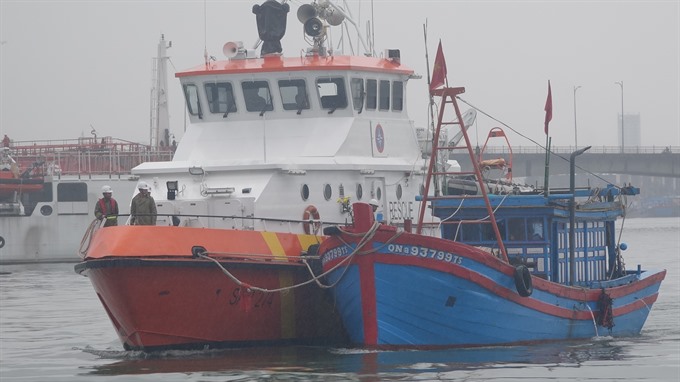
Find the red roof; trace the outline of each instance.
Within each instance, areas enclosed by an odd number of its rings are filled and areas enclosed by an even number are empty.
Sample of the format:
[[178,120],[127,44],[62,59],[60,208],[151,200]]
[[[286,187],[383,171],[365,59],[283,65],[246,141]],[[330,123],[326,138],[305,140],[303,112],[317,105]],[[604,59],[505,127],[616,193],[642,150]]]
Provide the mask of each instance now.
[[320,71],[351,70],[381,72],[388,72],[408,75],[412,74],[413,70],[387,59],[371,57],[351,56],[332,56],[326,57],[314,56],[308,57],[286,58],[275,56],[266,58],[246,59],[236,59],[213,62],[209,63],[209,70],[204,64],[175,74],[177,78],[182,77],[202,75],[254,73],[279,72],[304,71]]

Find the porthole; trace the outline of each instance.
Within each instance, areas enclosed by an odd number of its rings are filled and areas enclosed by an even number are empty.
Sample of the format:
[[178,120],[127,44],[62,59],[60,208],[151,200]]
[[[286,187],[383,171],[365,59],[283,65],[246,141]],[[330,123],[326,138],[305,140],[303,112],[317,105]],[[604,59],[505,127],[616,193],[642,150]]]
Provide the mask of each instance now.
[[53,209],[51,206],[47,205],[43,205],[40,209],[41,214],[44,216],[49,216],[53,213]]
[[309,188],[307,184],[304,184],[301,189],[301,197],[303,201],[304,201],[308,200],[309,196]]
[[324,190],[323,192],[325,200],[330,200],[332,196],[332,189],[329,183],[324,186]]
[[401,184],[398,184],[396,190],[396,194],[397,200],[401,200],[402,196],[402,188]]
[[378,201],[380,201],[382,196],[382,192],[380,187],[378,187],[376,191],[376,196]]
[[362,184],[357,184],[356,188],[356,192],[357,200],[361,200],[363,196],[363,189]]

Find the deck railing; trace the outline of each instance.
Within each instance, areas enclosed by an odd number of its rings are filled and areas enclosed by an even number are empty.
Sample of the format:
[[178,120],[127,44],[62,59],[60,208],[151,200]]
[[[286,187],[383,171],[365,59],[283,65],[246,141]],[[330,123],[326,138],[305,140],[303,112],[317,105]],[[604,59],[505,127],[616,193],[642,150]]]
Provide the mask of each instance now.
[[[629,147],[625,147],[623,153],[626,154],[653,154],[676,153],[680,153],[680,146],[633,146]],[[588,154],[621,154],[621,146],[593,146],[588,150]],[[512,149],[513,154],[545,154],[545,149],[538,146],[513,146]],[[554,146],[550,149],[553,153],[564,154],[570,154],[578,149],[573,146]],[[507,146],[487,146],[485,149],[485,154],[492,153],[501,154],[510,152]]]
[[142,163],[150,161],[170,161],[174,153],[174,147],[166,146],[156,147],[109,137],[104,137],[100,139],[90,138],[83,138],[68,140],[13,141],[9,147],[11,154],[22,170],[38,165],[43,174],[55,176],[70,175],[86,176],[95,175],[122,175],[129,174],[132,168]]

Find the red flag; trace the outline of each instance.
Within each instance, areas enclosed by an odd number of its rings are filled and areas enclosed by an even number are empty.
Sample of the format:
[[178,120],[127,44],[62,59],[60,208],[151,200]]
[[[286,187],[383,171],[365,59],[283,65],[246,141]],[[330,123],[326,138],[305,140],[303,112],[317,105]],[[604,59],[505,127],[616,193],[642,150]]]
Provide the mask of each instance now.
[[441,41],[440,40],[438,47],[435,59],[434,64],[430,86],[430,91],[432,91],[440,86],[444,85],[446,81],[447,71],[445,59],[443,53]]
[[545,107],[544,109],[546,113],[545,118],[545,134],[548,135],[548,129],[550,120],[551,122],[552,116],[552,99],[550,81],[548,81],[548,93],[546,102]]

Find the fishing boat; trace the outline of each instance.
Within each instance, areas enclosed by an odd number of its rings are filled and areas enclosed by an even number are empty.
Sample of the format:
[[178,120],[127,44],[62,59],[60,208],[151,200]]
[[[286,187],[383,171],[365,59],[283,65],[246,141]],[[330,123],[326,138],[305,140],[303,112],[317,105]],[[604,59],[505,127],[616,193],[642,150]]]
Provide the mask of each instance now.
[[[444,192],[431,197],[426,191],[420,199],[432,207],[433,214],[441,219],[441,237],[423,235],[419,226],[414,233],[376,222],[370,206],[364,203],[353,204],[353,221],[350,225],[326,228],[327,238],[318,249],[326,276],[351,341],[357,345],[377,348],[406,347],[418,348],[499,345],[608,336],[630,336],[639,334],[657,298],[666,270],[627,269],[621,251],[626,249],[615,224],[618,218],[625,217],[625,198],[639,193],[639,188],[608,185],[598,189],[575,189],[574,180],[575,158],[588,148],[572,153],[570,160],[572,170],[570,190],[534,189],[497,192],[485,185],[480,158],[474,153],[465,129],[461,129],[464,136],[461,146],[437,146],[435,138],[433,153],[460,150],[469,152],[474,169],[468,172],[444,171],[432,160],[425,187],[434,182],[445,184],[462,176],[473,178],[478,185],[472,193]],[[440,104],[439,120],[434,137],[444,127],[461,121],[457,98],[466,89],[446,87],[432,91]]]
[[[345,53],[329,46],[331,30],[347,30],[357,25],[345,9],[329,1],[302,5],[296,13],[309,46],[302,55],[284,56],[280,40],[285,32],[289,5],[270,0],[253,7],[262,50],[246,48],[242,42],[228,42],[223,45],[224,60],[206,59],[200,66],[175,73],[184,92],[190,122],[171,162],[145,162],[131,172],[149,186],[157,207],[156,226],[122,225],[89,231],[84,241],[83,261],[74,269],[91,281],[126,350],[189,347],[221,347],[334,339],[343,332],[333,307],[316,284],[313,249],[324,240],[322,227],[350,221],[351,202],[374,200],[383,221],[401,227],[420,213],[416,197],[424,190],[427,129],[417,128],[407,114],[405,99],[408,80],[419,77],[401,63],[399,50],[389,50],[378,56],[361,36],[361,52]],[[425,220],[436,224],[437,219],[427,214]]]
[[91,136],[72,139],[22,141],[9,139],[6,135],[0,150],[0,264],[56,262],[76,262],[80,259],[78,255],[83,234],[93,222],[95,204],[102,195],[102,187],[110,186],[119,202],[120,214],[129,214],[129,198],[136,192],[137,176],[131,173],[131,169],[146,161],[167,161],[172,158],[174,148],[170,139],[166,89],[167,42],[162,36],[159,42],[158,57],[154,57],[153,80],[151,98],[150,143],[144,144],[107,136],[97,136],[96,130],[92,127]]

